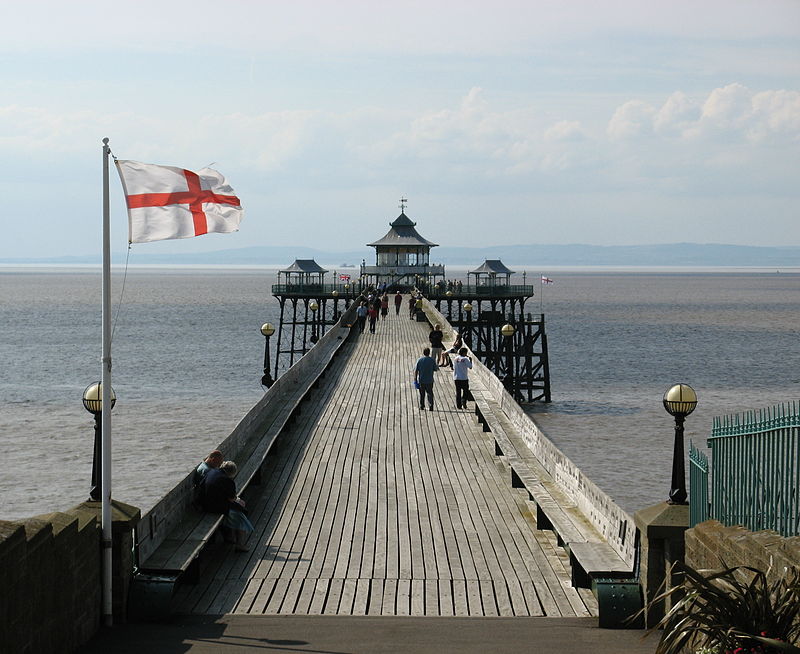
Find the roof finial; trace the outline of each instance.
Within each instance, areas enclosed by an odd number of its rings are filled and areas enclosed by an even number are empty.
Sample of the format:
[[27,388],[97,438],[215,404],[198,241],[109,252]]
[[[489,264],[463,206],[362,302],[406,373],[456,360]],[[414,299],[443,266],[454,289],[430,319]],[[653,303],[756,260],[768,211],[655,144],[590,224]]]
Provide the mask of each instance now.
[[401,196],[400,201],[400,205],[399,205],[401,209],[401,213],[404,213],[405,205],[406,207],[407,200],[406,198]]

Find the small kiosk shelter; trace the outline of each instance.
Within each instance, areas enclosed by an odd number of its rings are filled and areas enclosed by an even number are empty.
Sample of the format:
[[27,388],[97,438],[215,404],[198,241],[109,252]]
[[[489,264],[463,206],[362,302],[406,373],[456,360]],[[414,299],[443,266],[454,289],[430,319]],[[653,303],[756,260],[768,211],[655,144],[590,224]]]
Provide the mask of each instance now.
[[319,266],[313,259],[297,259],[287,268],[278,272],[278,285],[283,285],[297,289],[307,287],[321,289],[324,282],[324,276],[328,271]]
[[515,273],[504,265],[500,259],[486,259],[483,264],[474,270],[468,273],[469,277],[474,277],[474,284],[476,287],[483,286],[495,287],[500,286],[510,286],[510,276]]
[[444,266],[430,264],[430,249],[439,245],[422,237],[415,228],[416,224],[403,212],[390,224],[390,230],[380,239],[367,245],[376,249],[376,264],[368,267],[364,261],[361,268],[362,282],[381,288],[385,283],[388,290],[405,290],[414,286],[425,288],[435,283],[437,278],[444,278]]

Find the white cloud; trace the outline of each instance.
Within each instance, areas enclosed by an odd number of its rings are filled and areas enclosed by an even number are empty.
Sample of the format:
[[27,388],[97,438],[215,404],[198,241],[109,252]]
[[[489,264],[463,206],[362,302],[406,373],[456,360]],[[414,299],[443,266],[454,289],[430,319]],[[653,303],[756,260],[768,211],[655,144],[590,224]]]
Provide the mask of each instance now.
[[713,90],[703,105],[700,120],[705,125],[718,130],[740,130],[746,126],[752,114],[752,93],[743,85],[735,83],[724,87]]
[[630,139],[651,133],[653,129],[653,120],[656,112],[653,107],[640,100],[631,100],[620,106],[615,112],[608,124],[607,133],[612,140],[623,139]]
[[785,135],[796,141],[800,140],[800,92],[783,90],[765,91],[753,96],[752,103],[755,124],[751,129],[751,136],[756,140],[762,140],[774,135]]
[[667,139],[672,137],[689,139],[716,140],[731,142],[761,142],[774,138],[791,141],[800,140],[800,93],[795,91],[772,90],[756,93],[740,83],[733,83],[712,90],[705,99],[699,101],[691,98],[682,92],[674,92],[659,109],[639,100],[631,100],[618,107],[607,126],[607,135],[613,140],[636,139],[653,134]]
[[584,140],[587,136],[582,127],[579,121],[572,121],[562,120],[553,125],[544,132],[544,141],[549,142],[578,141]]
[[671,135],[680,135],[699,119],[701,111],[700,105],[682,92],[678,91],[672,94],[663,105],[655,114],[653,120],[654,131],[658,134]]

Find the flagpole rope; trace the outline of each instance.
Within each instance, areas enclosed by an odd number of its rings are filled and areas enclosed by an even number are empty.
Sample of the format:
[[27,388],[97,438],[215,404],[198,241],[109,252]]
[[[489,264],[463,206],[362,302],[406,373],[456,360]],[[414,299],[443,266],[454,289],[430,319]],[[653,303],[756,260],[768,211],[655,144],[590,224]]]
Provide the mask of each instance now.
[[[121,291],[119,300],[113,322],[111,334],[111,342],[113,345],[113,340],[123,301],[128,270],[131,248],[131,244],[128,243],[126,258]],[[115,163],[118,161],[117,157],[109,147],[108,151]]]
[[118,319],[120,314],[123,301],[128,271],[131,248],[131,244],[129,242],[127,251],[121,291],[113,322],[111,334],[111,342],[112,344]]

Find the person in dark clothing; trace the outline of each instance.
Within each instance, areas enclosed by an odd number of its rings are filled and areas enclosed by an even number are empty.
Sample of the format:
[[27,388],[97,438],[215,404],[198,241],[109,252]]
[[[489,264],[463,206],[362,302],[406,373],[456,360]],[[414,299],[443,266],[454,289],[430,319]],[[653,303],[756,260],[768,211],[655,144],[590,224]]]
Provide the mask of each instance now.
[[414,377],[414,381],[418,383],[419,393],[419,400],[420,410],[424,410],[425,406],[425,398],[427,397],[430,412],[434,410],[434,398],[433,394],[434,378],[434,373],[437,367],[435,361],[430,355],[430,348],[425,347],[423,351],[423,356],[418,359],[415,366]]
[[396,315],[400,316],[399,315],[403,299],[401,292],[398,290],[395,295],[394,298],[395,307],[396,311]]
[[224,461],[218,469],[210,469],[206,474],[202,482],[203,489],[202,500],[204,510],[210,513],[217,513],[225,516],[223,526],[232,530],[236,537],[236,551],[244,552],[249,549],[245,544],[247,537],[255,529],[245,514],[244,501],[238,497],[234,480],[237,470],[236,464],[231,461]]
[[[439,324],[436,324],[430,332],[429,335],[429,339],[431,347],[431,355],[439,366],[445,366],[449,365],[449,357],[443,354],[443,333]],[[443,357],[448,360],[443,361]]]
[[360,334],[364,332],[368,314],[368,310],[366,301],[362,301],[359,305],[357,309],[357,317],[359,329]]

